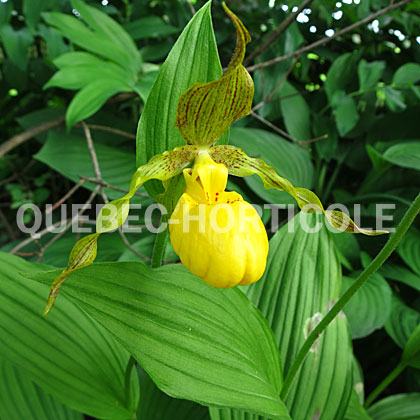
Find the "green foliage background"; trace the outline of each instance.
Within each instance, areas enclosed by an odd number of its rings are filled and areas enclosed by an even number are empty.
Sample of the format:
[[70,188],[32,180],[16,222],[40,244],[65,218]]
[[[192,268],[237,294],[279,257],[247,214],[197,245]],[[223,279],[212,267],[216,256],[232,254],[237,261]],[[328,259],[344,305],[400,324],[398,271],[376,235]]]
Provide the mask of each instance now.
[[[153,1],[10,0],[0,3],[0,289],[0,419],[148,419],[255,419],[269,418],[303,420],[420,419],[420,220],[416,222],[395,253],[355,296],[326,331],[306,360],[285,402],[279,398],[282,381],[313,323],[330,308],[384,245],[386,237],[369,238],[326,231],[311,236],[300,229],[288,232],[287,212],[279,211],[280,231],[271,235],[268,267],[262,280],[251,287],[223,291],[210,288],[177,264],[153,270],[149,267],[155,235],[147,232],[128,233],[126,240],[116,233],[102,236],[96,264],[71,276],[48,319],[41,318],[49,284],[66,262],[78,235],[45,232],[33,241],[17,229],[16,209],[30,202],[44,209],[47,203],[57,203],[72,189],[66,203],[85,203],[98,186],[82,120],[90,129],[107,198],[120,198],[137,166],[156,154],[183,143],[172,121],[179,95],[194,81],[214,80],[228,64],[235,45],[235,33],[219,2]],[[375,203],[389,204],[387,228],[395,227],[420,188],[420,2],[407,2],[331,40],[331,35],[390,5],[389,0],[331,1],[315,0],[307,3],[302,13],[260,56],[248,62],[255,84],[255,113],[232,125],[228,142],[267,162],[297,186],[313,189],[325,203],[360,204],[361,225],[375,227]],[[248,47],[249,55],[303,2],[291,1],[231,1],[228,5],[241,19],[254,39]],[[262,182],[254,176],[244,179],[231,178],[228,186],[255,204],[291,204],[293,200],[281,192],[263,189]],[[163,189],[158,183],[146,185],[132,201],[144,208],[135,212],[138,227],[145,223],[144,209]],[[363,400],[398,365],[396,379],[387,386],[378,401],[365,410]],[[324,37],[326,43],[258,70],[259,64],[294,52]],[[177,262],[177,257],[169,246],[164,257],[167,263]],[[268,228],[274,221],[271,212],[264,211],[263,219]],[[99,193],[91,199],[93,205],[104,203]],[[297,215],[308,222],[315,223],[318,217]],[[130,353],[137,361],[134,371],[130,370]],[[24,218],[29,226],[34,220],[29,211]],[[201,9],[180,38],[193,13]],[[183,183],[170,199],[175,202]],[[85,214],[95,218],[95,208]],[[51,220],[60,220],[56,209]],[[52,270],[47,276],[38,272]]]

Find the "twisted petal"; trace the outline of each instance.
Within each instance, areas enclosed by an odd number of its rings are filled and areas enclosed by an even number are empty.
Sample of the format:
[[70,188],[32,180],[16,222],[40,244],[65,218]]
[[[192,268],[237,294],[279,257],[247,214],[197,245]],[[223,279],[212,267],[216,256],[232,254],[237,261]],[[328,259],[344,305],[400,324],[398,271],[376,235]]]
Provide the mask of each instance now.
[[61,286],[68,276],[74,271],[92,264],[96,257],[97,249],[97,240],[100,234],[106,232],[113,230],[121,226],[125,221],[128,215],[130,198],[131,199],[139,187],[145,182],[151,179],[156,179],[165,181],[177,175],[193,161],[198,151],[197,147],[191,146],[184,146],[154,157],[146,164],[138,168],[132,178],[130,184],[129,191],[124,197],[107,203],[101,210],[97,220],[96,228],[97,232],[80,239],[74,246],[70,255],[68,265],[52,284],[44,313],[44,317],[51,310]]
[[280,176],[276,173],[275,169],[268,165],[261,159],[251,158],[242,150],[233,146],[215,146],[208,151],[214,161],[226,165],[231,175],[243,177],[255,174],[259,175],[263,182],[266,189],[272,189],[283,190],[293,196],[302,210],[309,213],[314,212],[323,212],[331,226],[343,232],[360,233],[371,236],[389,233],[388,231],[382,230],[369,230],[358,227],[348,215],[342,212],[335,210],[325,210],[320,200],[314,192],[304,188],[297,188],[292,185],[290,181]]
[[237,35],[237,45],[230,64],[222,76],[213,82],[193,84],[179,99],[175,124],[188,144],[205,145],[212,145],[225,132],[234,121],[250,113],[254,92],[254,87],[252,79],[248,72],[242,65],[247,43],[251,40],[250,35],[238,17],[234,14],[223,4],[224,9],[236,27]]

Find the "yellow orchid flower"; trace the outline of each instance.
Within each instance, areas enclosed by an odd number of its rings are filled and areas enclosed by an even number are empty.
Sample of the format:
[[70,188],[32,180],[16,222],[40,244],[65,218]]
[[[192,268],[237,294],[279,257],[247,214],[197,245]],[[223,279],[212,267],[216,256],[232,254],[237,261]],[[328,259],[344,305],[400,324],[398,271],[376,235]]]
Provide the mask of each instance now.
[[[385,231],[365,230],[357,226],[346,214],[339,211],[325,211],[319,199],[312,191],[302,188],[296,188],[286,179],[279,176],[274,169],[260,159],[251,158],[242,150],[233,146],[213,146],[234,121],[250,113],[254,91],[252,78],[242,64],[246,45],[250,40],[250,35],[238,17],[223,4],[224,9],[235,26],[237,34],[237,44],[232,60],[220,79],[207,83],[194,83],[179,99],[175,124],[188,144],[155,156],[147,163],[137,169],[131,181],[128,193],[120,199],[110,202],[102,208],[97,220],[96,233],[86,236],[76,243],[71,252],[68,265],[54,282],[51,288],[44,314],[50,311],[62,284],[72,272],[91,264],[96,257],[97,241],[100,234],[119,228],[127,219],[130,200],[141,185],[148,180],[155,179],[165,182],[183,172],[186,183],[186,190],[179,200],[170,220],[170,236],[174,248],[187,268],[212,286],[221,287],[250,284],[258,280],[264,272],[268,250],[268,241],[264,226],[252,206],[244,201],[238,193],[225,191],[228,174],[243,177],[256,174],[262,178],[265,187],[285,191],[295,198],[299,207],[306,212],[323,212],[330,225],[341,231],[371,235],[389,233]],[[190,223],[191,230],[187,231],[185,221],[194,217],[198,217],[198,224]],[[223,233],[223,228],[229,221],[229,216],[233,222],[230,230]],[[222,226],[221,232],[216,229],[213,219]],[[223,206],[214,213],[210,210],[217,208],[216,201]],[[200,216],[200,208],[207,210]],[[193,168],[186,169],[194,162]]]
[[265,270],[269,245],[266,230],[258,214],[252,205],[243,200],[242,196],[238,193],[225,191],[228,175],[226,166],[214,162],[205,150],[198,154],[193,169],[184,169],[184,176],[186,183],[186,190],[179,200],[169,222],[169,229],[172,246],[184,265],[194,274],[213,287],[224,288],[240,285],[248,285],[260,280]]

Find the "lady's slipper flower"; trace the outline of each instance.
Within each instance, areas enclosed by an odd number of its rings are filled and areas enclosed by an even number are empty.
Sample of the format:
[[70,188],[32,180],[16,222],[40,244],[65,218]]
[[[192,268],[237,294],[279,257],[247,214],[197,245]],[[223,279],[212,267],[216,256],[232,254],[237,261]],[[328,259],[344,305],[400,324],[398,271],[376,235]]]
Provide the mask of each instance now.
[[179,200],[169,222],[170,238],[174,249],[185,266],[209,285],[220,288],[226,288],[238,285],[249,285],[259,280],[264,273],[268,251],[268,240],[265,228],[259,216],[253,206],[243,200],[242,196],[238,193],[225,191],[228,175],[228,169],[222,164],[215,163],[205,151],[199,154],[192,169],[184,169],[184,176],[186,183],[186,190]]
[[[208,83],[195,83],[179,98],[175,123],[187,144],[155,156],[137,170],[132,178],[128,194],[105,205],[98,216],[96,232],[83,238],[76,243],[71,252],[68,265],[52,284],[44,315],[50,311],[62,284],[72,272],[91,264],[96,256],[98,238],[101,234],[118,228],[127,220],[129,203],[138,188],[148,180],[155,179],[164,182],[183,172],[187,187],[171,216],[170,233],[173,247],[189,270],[211,285],[217,287],[230,287],[240,284],[251,284],[261,277],[265,269],[268,246],[267,235],[263,225],[254,208],[237,193],[225,191],[228,174],[243,177],[256,174],[262,178],[265,188],[285,191],[293,197],[303,212],[323,212],[329,223],[339,231],[377,235],[389,232],[361,229],[347,215],[339,211],[324,210],[319,198],[309,189],[295,187],[262,160],[250,157],[241,149],[227,145],[213,145],[234,121],[250,113],[254,91],[252,78],[242,64],[246,45],[250,40],[249,33],[239,19],[223,4],[224,9],[235,26],[237,34],[237,45],[231,62],[220,78]],[[195,161],[193,168],[186,169]],[[188,219],[190,231],[186,229]]]

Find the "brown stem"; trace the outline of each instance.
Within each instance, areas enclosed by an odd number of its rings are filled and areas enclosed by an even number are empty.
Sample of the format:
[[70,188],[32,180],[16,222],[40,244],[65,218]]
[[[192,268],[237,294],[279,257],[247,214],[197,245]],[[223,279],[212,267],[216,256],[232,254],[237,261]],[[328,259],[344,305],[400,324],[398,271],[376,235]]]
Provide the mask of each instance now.
[[0,158],[13,149],[26,141],[39,134],[43,132],[47,131],[60,125],[64,122],[64,116],[61,116],[56,119],[51,121],[45,122],[37,126],[31,128],[11,138],[5,142],[0,145]]
[[[94,183],[110,189],[124,193],[128,193],[128,191],[116,186],[110,184],[101,179],[94,178],[82,176],[83,175],[78,175],[79,178],[88,182]],[[140,196],[138,197],[151,198],[148,194],[136,192],[135,195]]]
[[287,60],[291,58],[311,50],[317,47],[327,43],[331,41],[339,36],[343,35],[362,25],[363,25],[392,10],[398,8],[411,2],[413,0],[403,0],[399,2],[391,4],[388,6],[345,28],[335,33],[330,37],[325,37],[291,53],[251,66],[246,69],[250,72],[255,71],[255,70],[267,67],[282,61]]
[[313,0],[304,0],[298,8],[296,12],[294,12],[284,19],[277,27],[274,31],[269,34],[259,47],[256,48],[244,61],[245,66],[250,63],[253,59],[257,57],[264,51],[274,42],[275,42],[280,35],[294,22],[296,18],[301,12],[305,8],[310,5]]
[[291,136],[286,132],[273,124],[253,111],[251,111],[251,115],[275,131],[279,134],[294,142],[299,143],[299,140],[296,139]]

